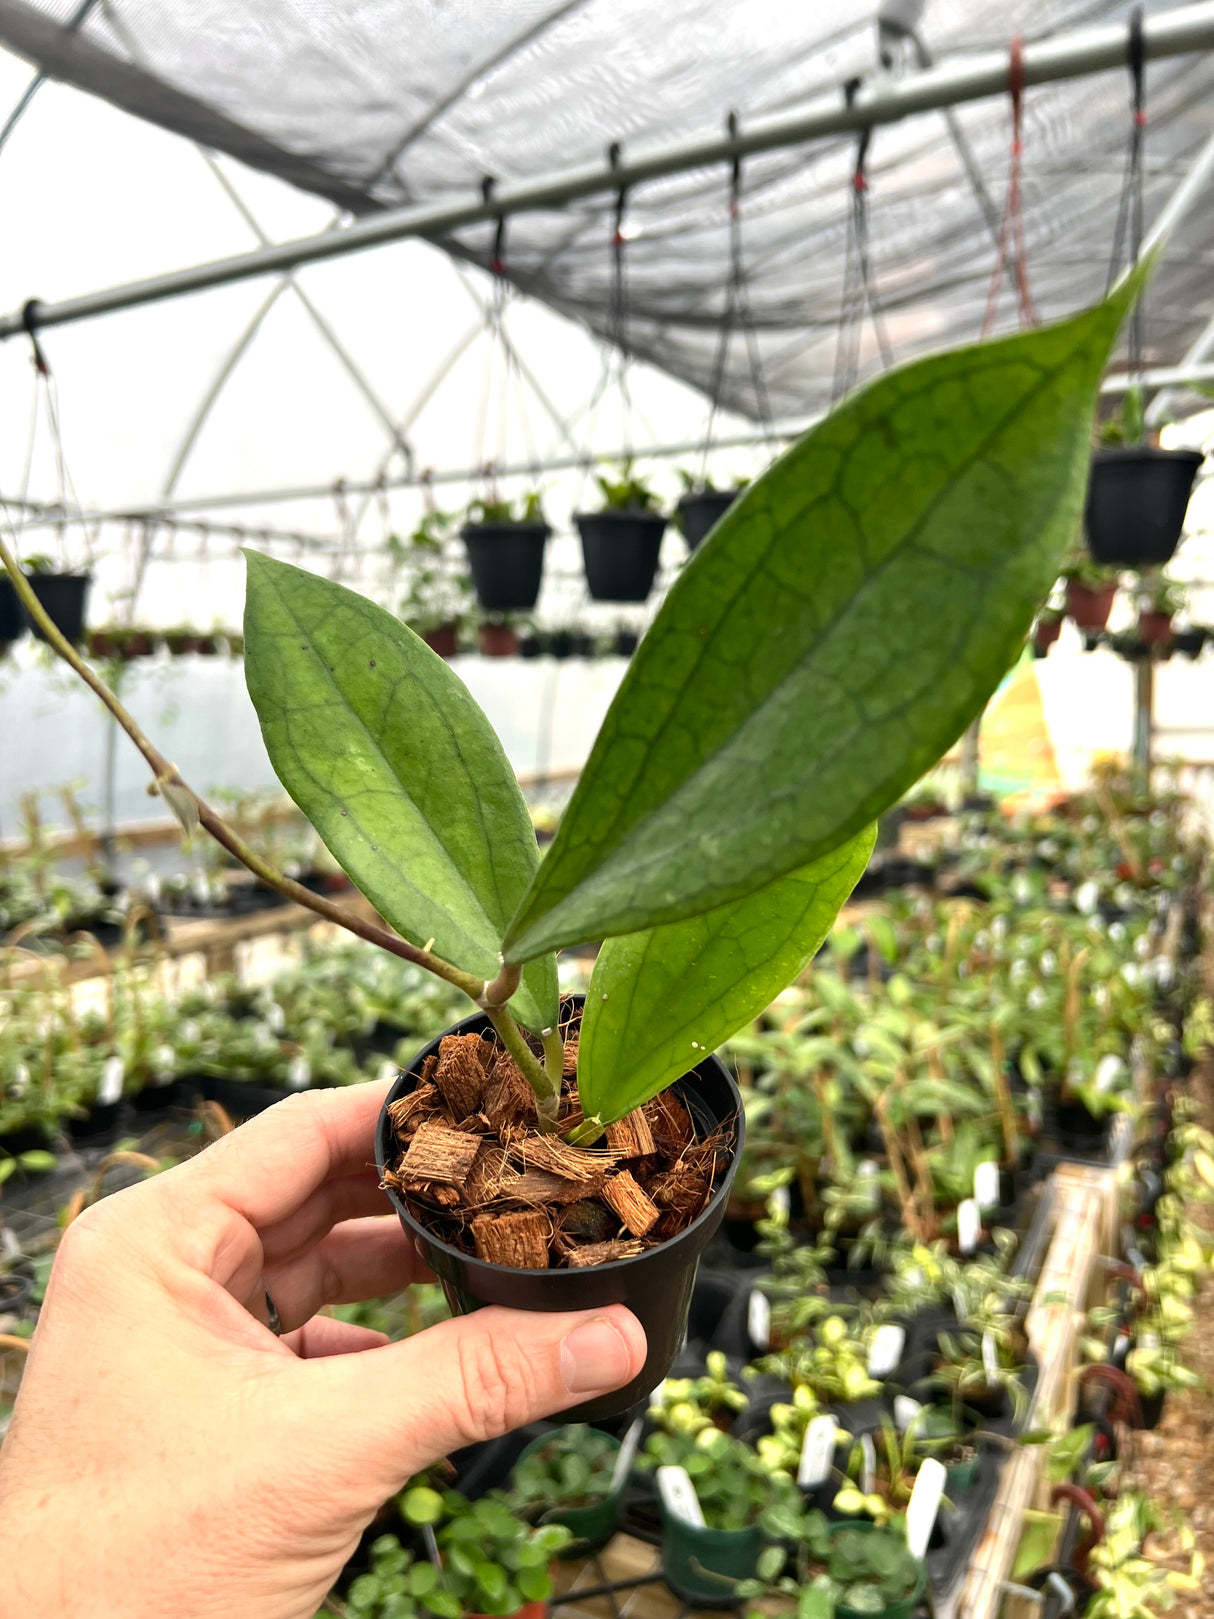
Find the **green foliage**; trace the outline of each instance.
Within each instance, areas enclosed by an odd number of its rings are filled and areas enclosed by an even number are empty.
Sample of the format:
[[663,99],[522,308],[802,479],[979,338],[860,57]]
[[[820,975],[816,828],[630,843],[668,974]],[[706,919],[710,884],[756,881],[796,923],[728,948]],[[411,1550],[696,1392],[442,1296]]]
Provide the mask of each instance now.
[[835,850],[883,812],[935,762],[985,702],[1015,658],[1081,514],[1096,385],[1128,302],[1122,295],[1061,325],[915,363],[883,378],[847,401],[794,446],[742,495],[677,580],[630,665],[547,856],[505,939],[506,958],[521,961],[548,949],[646,928],[713,910]]
[[468,523],[474,525],[486,524],[543,523],[544,517],[541,492],[532,489],[516,499],[478,498],[469,503],[465,516]]
[[[432,940],[439,956],[486,980],[496,976],[500,933],[540,862],[526,806],[502,747],[478,706],[448,665],[391,616],[344,586],[249,550],[245,622],[247,680],[271,761],[281,782],[354,882],[399,933],[419,947]],[[528,969],[511,1008],[526,1026],[537,1030],[556,1023],[556,964],[548,957]]]
[[603,500],[603,509],[636,512],[656,512],[659,507],[658,498],[646,480],[633,473],[631,462],[627,462],[622,468],[618,479],[600,473],[596,478]]
[[609,1493],[619,1447],[610,1437],[583,1424],[571,1424],[558,1429],[541,1447],[520,1459],[511,1475],[510,1502],[525,1517],[553,1506],[584,1506],[603,1500]]
[[690,1477],[700,1503],[707,1528],[715,1530],[737,1530],[758,1523],[775,1535],[800,1527],[804,1505],[794,1482],[786,1475],[769,1471],[754,1449],[710,1426],[693,1435],[659,1432],[650,1436],[636,1465],[643,1471],[667,1465],[684,1467]]
[[816,952],[867,863],[876,833],[870,826],[826,857],[742,899],[690,919],[606,941],[597,958],[588,991],[579,1044],[579,1094],[585,1114],[611,1123],[667,1086],[764,1009]]

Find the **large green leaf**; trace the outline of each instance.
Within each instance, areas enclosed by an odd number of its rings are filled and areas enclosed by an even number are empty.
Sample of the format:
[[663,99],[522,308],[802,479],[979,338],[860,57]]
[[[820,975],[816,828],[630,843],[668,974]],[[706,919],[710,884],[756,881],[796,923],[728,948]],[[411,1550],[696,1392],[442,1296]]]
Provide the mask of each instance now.
[[[271,762],[283,785],[351,879],[402,936],[418,946],[433,940],[437,955],[484,979],[499,970],[500,938],[540,861],[526,805],[499,741],[484,715],[455,673],[409,629],[370,601],[331,581],[249,550],[245,622],[245,673]],[[558,1007],[555,962],[550,955],[530,963],[510,1009],[531,1029],[555,1025]]]
[[980,710],[1013,660],[1080,520],[1097,383],[1133,287],[1061,325],[917,362],[878,380],[809,432],[739,499],[684,570],[628,668],[548,855],[506,938],[507,959],[524,960],[541,950],[638,930],[712,909],[817,858],[872,821],[935,762]]
[[762,1010],[793,979],[818,948],[868,862],[877,832],[874,824],[825,857],[737,901],[690,919],[606,941],[598,956],[586,1000],[578,1051],[579,1096],[584,1112],[608,1124],[657,1094]]

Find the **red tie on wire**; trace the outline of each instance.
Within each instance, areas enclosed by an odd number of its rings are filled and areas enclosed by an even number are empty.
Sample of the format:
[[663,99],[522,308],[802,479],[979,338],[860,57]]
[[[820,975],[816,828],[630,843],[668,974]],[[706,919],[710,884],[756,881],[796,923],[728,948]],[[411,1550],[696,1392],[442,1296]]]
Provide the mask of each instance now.
[[1022,117],[1025,82],[1022,41],[1017,37],[1011,41],[1009,51],[1009,89],[1012,111],[1012,140],[1007,191],[998,244],[996,263],[993,270],[981,336],[987,338],[993,325],[1010,241],[1020,323],[1023,328],[1038,324],[1029,286],[1024,240],[1021,197]]

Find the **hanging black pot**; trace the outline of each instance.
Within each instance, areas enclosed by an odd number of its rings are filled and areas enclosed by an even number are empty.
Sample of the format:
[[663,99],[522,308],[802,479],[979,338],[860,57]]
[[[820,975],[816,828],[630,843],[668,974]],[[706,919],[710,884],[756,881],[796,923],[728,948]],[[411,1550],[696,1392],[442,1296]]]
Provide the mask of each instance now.
[[1199,452],[1184,450],[1169,451],[1145,446],[1103,448],[1093,454],[1085,517],[1088,548],[1096,562],[1134,568],[1165,564],[1173,555],[1180,540],[1193,481],[1204,457]]
[[474,585],[480,605],[488,612],[530,611],[536,605],[541,585],[545,544],[552,530],[544,522],[466,524],[462,531],[468,555]]
[[686,493],[677,503],[681,529],[689,549],[694,552],[708,533],[723,516],[738,496],[739,490],[720,491],[714,490]]
[[[419,1255],[439,1279],[453,1313],[463,1314],[492,1303],[540,1313],[594,1309],[621,1302],[635,1314],[646,1332],[647,1356],[641,1373],[622,1389],[562,1413],[564,1421],[595,1422],[628,1409],[650,1392],[667,1373],[683,1341],[699,1258],[721,1221],[744,1142],[744,1121],[740,1091],[718,1058],[709,1055],[672,1087],[705,1138],[732,1120],[735,1133],[732,1149],[705,1210],[675,1237],[636,1256],[582,1269],[519,1269],[482,1260],[442,1240],[416,1218],[394,1188],[387,1193]],[[439,1051],[442,1034],[421,1050],[387,1095],[376,1133],[376,1155],[381,1175],[398,1160],[401,1150],[388,1109],[414,1090],[426,1059]],[[484,1013],[465,1019],[444,1033],[489,1035],[492,1027]]]
[[661,514],[638,509],[613,509],[590,514],[580,514],[575,518],[581,537],[589,593],[593,600],[615,602],[643,602],[648,598],[656,575],[661,541],[668,520]]
[[13,584],[7,573],[0,573],[0,649],[16,640],[23,634],[26,627],[26,621]]
[[[32,574],[28,576],[29,582],[40,603],[59,631],[73,645],[83,640],[86,603],[92,575],[86,574]],[[45,636],[26,612],[25,617],[28,624],[38,638],[45,640]]]

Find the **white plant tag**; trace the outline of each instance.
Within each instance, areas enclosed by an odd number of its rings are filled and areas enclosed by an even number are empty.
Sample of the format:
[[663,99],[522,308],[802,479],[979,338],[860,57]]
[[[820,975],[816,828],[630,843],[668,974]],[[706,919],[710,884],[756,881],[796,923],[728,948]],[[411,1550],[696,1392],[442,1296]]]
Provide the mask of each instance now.
[[924,1409],[921,1403],[909,1396],[899,1394],[895,1399],[893,1408],[895,1425],[900,1432],[906,1432],[917,1419]]
[[660,1408],[664,1403],[667,1384],[667,1379],[663,1378],[655,1387],[649,1396],[649,1406],[652,1408]]
[[619,1449],[613,1469],[610,1487],[610,1493],[614,1495],[622,1488],[628,1477],[634,1460],[644,1425],[643,1418],[637,1418],[627,1431]]
[[786,1219],[790,1213],[790,1197],[789,1188],[785,1185],[775,1189],[771,1195],[771,1202],[775,1213],[777,1217]]
[[664,1465],[657,1469],[656,1478],[664,1511],[694,1528],[705,1528],[705,1522],[700,1504],[690,1477],[683,1467]]
[[197,1045],[201,1039],[201,1027],[195,1019],[185,1019],[178,1030],[180,1040],[188,1045]]
[[913,1557],[920,1560],[925,1556],[944,1492],[947,1471],[937,1458],[927,1458],[921,1464],[907,1509],[906,1528],[907,1545]]
[[287,1084],[290,1089],[297,1090],[303,1090],[309,1086],[311,1079],[311,1067],[306,1055],[300,1054],[290,1060],[287,1071]]
[[838,1423],[834,1415],[824,1414],[816,1417],[809,1423],[804,1434],[796,1482],[802,1488],[809,1488],[823,1484],[830,1475],[837,1443]]
[[103,1067],[97,1091],[97,1102],[103,1106],[118,1102],[122,1095],[124,1076],[124,1065],[121,1057],[116,1054],[108,1058]]
[[898,1364],[905,1342],[905,1328],[898,1323],[887,1323],[877,1328],[871,1341],[867,1365],[868,1374],[871,1378],[880,1379],[888,1378]]
[[981,1228],[981,1215],[977,1204],[971,1197],[962,1201],[957,1208],[957,1225],[959,1246],[962,1254],[972,1254],[977,1247]]
[[983,1334],[982,1343],[982,1358],[988,1387],[996,1387],[999,1381],[999,1364],[997,1346],[994,1338],[991,1332],[987,1331]]
[[1027,1103],[1027,1114],[1031,1128],[1035,1131],[1040,1130],[1043,1120],[1043,1108],[1042,1093],[1036,1089],[1031,1089],[1028,1094]]
[[1114,1054],[1106,1054],[1098,1062],[1094,1077],[1094,1085],[1097,1092],[1106,1093],[1112,1091],[1119,1083],[1125,1070],[1125,1065],[1121,1057]]
[[151,904],[156,905],[161,898],[162,886],[160,877],[156,874],[151,874],[146,878],[145,889],[147,898]]
[[204,906],[209,904],[211,899],[211,883],[204,873],[195,873],[191,880],[190,886],[193,897],[198,904]]
[[751,1290],[748,1301],[747,1328],[751,1342],[760,1349],[766,1350],[770,1348],[770,1333],[771,1307],[769,1298],[757,1287]]
[[267,1009],[265,1020],[271,1030],[276,1034],[281,1034],[285,1026],[285,1013],[283,1007],[278,1002],[272,1002]]
[[162,1044],[157,1047],[153,1057],[153,1083],[157,1085],[165,1085],[172,1081],[176,1066],[176,1054],[173,1048],[167,1044]]
[[868,1158],[858,1162],[855,1167],[856,1177],[862,1179],[869,1179],[877,1176],[879,1172],[879,1166],[875,1160]]
[[997,1207],[999,1201],[999,1169],[997,1163],[990,1161],[976,1165],[974,1177],[974,1200],[980,1210]]
[[400,1072],[399,1066],[390,1058],[385,1058],[381,1063],[376,1076],[378,1081],[394,1080]]
[[875,1487],[876,1471],[876,1457],[874,1440],[870,1432],[860,1436],[860,1445],[862,1460],[860,1485],[862,1493],[866,1495],[873,1493]]

